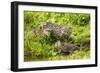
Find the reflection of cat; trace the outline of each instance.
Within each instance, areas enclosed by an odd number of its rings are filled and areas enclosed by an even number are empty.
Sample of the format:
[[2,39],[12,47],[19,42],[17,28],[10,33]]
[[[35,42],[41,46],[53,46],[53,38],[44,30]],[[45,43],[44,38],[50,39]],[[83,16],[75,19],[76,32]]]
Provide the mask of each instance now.
[[72,28],[67,25],[57,25],[50,22],[46,22],[42,27],[44,34],[48,35],[49,37],[50,35],[54,36],[60,40],[64,40],[64,41],[69,39],[70,36],[72,31]]

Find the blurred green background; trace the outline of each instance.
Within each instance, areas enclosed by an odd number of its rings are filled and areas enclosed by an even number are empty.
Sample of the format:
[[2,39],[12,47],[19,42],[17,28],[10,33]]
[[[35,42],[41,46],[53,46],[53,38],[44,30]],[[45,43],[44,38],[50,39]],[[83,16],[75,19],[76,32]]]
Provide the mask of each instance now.
[[[84,59],[89,59],[90,57],[90,14],[73,13],[66,13],[50,12],[36,12],[28,11],[24,11],[24,61],[40,61],[47,60],[45,61],[50,60],[60,60],[67,59],[65,60]],[[32,30],[38,28],[46,22],[48,21],[52,21],[52,22],[57,24],[60,25],[68,25],[72,27],[72,31],[71,38],[72,36],[72,41],[71,41],[73,44],[80,45],[80,48],[84,47],[84,50],[75,51],[73,54],[64,56],[58,56],[56,50],[55,52],[54,44],[51,44],[56,40],[52,40],[51,38],[44,39],[46,38],[40,35],[42,35],[40,32],[38,36],[33,36],[33,34]],[[46,43],[47,42],[49,43]]]

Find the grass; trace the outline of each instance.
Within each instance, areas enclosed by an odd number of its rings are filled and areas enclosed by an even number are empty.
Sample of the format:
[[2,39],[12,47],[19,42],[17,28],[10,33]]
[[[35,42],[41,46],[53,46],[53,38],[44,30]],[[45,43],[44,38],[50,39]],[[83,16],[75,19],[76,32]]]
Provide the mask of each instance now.
[[38,57],[31,56],[27,58],[28,57],[25,57],[25,61],[43,61],[47,60],[45,61],[52,60],[75,60],[88,59],[90,58],[90,51],[89,50],[87,51],[75,51],[73,54],[61,56],[49,56],[48,58],[44,57],[41,57],[41,56],[37,58]]
[[[24,61],[35,61],[52,60],[62,60],[66,59],[67,60],[84,59],[89,59],[90,57],[90,14],[71,13],[63,13],[47,12],[38,12],[24,11]],[[55,43],[57,39],[48,37],[46,37],[40,32],[39,32],[35,35],[34,36],[33,30],[38,28],[46,22],[48,21],[52,21],[52,22],[57,24],[60,25],[67,25],[71,26],[73,30],[72,31],[71,37],[72,39],[70,42],[77,45],[81,45],[81,47],[79,48],[85,47],[84,50],[82,50],[76,51],[71,54],[62,56],[57,55],[57,52],[55,48],[54,47],[54,43]],[[89,50],[86,50],[87,49]]]

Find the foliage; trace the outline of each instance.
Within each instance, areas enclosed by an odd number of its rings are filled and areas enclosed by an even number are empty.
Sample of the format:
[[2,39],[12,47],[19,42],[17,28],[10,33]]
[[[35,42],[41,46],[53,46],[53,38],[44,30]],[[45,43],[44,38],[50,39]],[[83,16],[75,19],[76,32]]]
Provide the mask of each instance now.
[[[28,11],[24,11],[24,61],[28,61],[43,60],[50,60],[71,59],[85,59],[90,58],[90,14],[73,13],[65,13],[49,12],[36,12]],[[70,42],[77,45],[80,45],[80,48],[86,47],[83,49],[88,48],[88,50],[83,50],[77,51],[72,54],[64,56],[58,56],[57,53],[56,49],[54,48],[54,44],[57,40],[56,38],[52,37],[43,36],[41,33],[41,32],[34,36],[33,31],[33,30],[38,28],[46,22],[48,21],[52,21],[52,22],[57,24],[60,25],[69,25],[71,26],[73,30],[72,31],[71,38]]]

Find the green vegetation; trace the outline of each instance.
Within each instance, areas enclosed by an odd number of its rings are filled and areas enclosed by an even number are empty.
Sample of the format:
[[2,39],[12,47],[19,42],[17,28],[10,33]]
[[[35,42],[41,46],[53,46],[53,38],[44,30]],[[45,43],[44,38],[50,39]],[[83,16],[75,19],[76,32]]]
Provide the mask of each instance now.
[[[51,60],[60,60],[67,59],[65,60],[78,59],[89,59],[90,57],[90,14],[71,13],[63,13],[47,12],[38,12],[24,11],[24,61],[34,61]],[[75,51],[71,54],[62,56],[57,55],[57,52],[55,48],[54,47],[54,43],[56,42],[56,38],[52,37],[46,37],[40,32],[37,33],[37,35],[34,35],[33,30],[36,29],[37,29],[46,22],[48,21],[52,21],[52,22],[57,24],[60,25],[68,25],[72,27],[71,41],[70,42],[76,45],[80,45],[80,49],[79,51]]]

